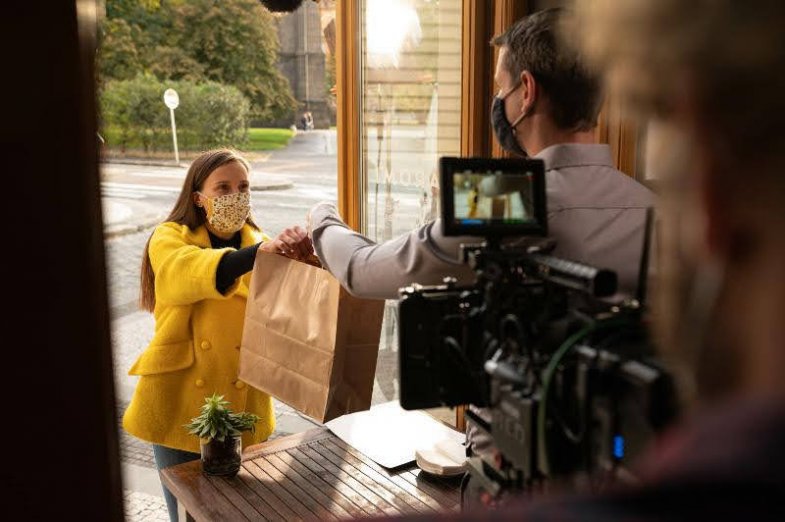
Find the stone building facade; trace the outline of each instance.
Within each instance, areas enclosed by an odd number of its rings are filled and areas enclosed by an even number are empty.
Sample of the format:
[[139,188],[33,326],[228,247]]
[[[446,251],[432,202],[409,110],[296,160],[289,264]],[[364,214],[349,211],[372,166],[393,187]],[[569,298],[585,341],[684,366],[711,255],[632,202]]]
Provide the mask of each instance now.
[[293,119],[298,124],[303,113],[309,110],[312,114],[315,128],[327,128],[335,123],[335,110],[327,81],[327,72],[330,50],[324,35],[334,34],[334,2],[323,1],[318,4],[313,2],[303,2],[302,6],[294,12],[281,17],[278,22],[278,33],[280,45],[279,56],[279,69],[289,81],[293,94],[299,105],[297,112]]

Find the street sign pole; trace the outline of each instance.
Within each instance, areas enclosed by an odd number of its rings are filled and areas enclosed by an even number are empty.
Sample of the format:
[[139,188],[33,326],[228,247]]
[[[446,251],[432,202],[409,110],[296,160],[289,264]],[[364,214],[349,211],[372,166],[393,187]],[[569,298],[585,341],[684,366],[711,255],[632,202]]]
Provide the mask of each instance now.
[[175,114],[174,109],[170,108],[171,124],[173,139],[173,143],[175,158],[176,163],[179,164],[179,156],[177,138],[176,129]]
[[177,140],[175,116],[174,110],[179,106],[179,94],[172,88],[166,90],[163,97],[165,105],[169,108],[170,112],[174,151],[176,163],[179,164],[179,154]]

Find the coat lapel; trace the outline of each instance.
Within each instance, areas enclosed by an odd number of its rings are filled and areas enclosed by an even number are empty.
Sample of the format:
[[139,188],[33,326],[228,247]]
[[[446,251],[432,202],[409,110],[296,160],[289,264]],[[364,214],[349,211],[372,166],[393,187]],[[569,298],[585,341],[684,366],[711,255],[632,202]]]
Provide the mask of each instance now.
[[187,225],[183,225],[183,235],[186,242],[202,248],[211,248],[211,245],[208,232],[205,226],[203,224],[192,231]]
[[241,247],[251,246],[257,243],[262,240],[263,233],[255,230],[246,223],[241,230]]
[[[189,229],[187,226],[183,225],[183,233],[185,240],[189,243],[202,248],[212,248],[208,232],[205,226],[202,225],[193,230]],[[261,232],[255,230],[246,223],[241,230],[241,248],[251,246],[264,239],[266,240],[267,236]],[[242,297],[247,299],[249,292],[250,276],[250,272],[240,277],[240,284],[235,295]]]

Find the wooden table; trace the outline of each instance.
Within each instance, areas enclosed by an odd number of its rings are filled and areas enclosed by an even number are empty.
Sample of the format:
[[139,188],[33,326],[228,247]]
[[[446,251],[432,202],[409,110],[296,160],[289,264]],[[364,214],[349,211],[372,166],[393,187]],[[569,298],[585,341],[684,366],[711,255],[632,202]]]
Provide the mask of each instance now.
[[161,474],[163,482],[196,521],[296,520],[331,520],[455,510],[459,508],[459,480],[433,478],[414,466],[389,470],[377,464],[324,428],[319,428],[250,447],[246,450],[240,472],[233,478],[208,476],[202,473],[200,460],[164,469]]

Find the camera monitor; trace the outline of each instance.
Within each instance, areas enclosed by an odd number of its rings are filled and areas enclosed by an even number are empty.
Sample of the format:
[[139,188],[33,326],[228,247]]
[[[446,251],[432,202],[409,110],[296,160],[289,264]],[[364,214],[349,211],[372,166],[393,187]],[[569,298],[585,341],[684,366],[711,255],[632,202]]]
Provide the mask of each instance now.
[[547,236],[547,215],[545,191],[544,165],[541,160],[442,157],[440,161],[442,200],[442,219],[446,236],[469,236],[496,237],[526,235],[531,236]]

